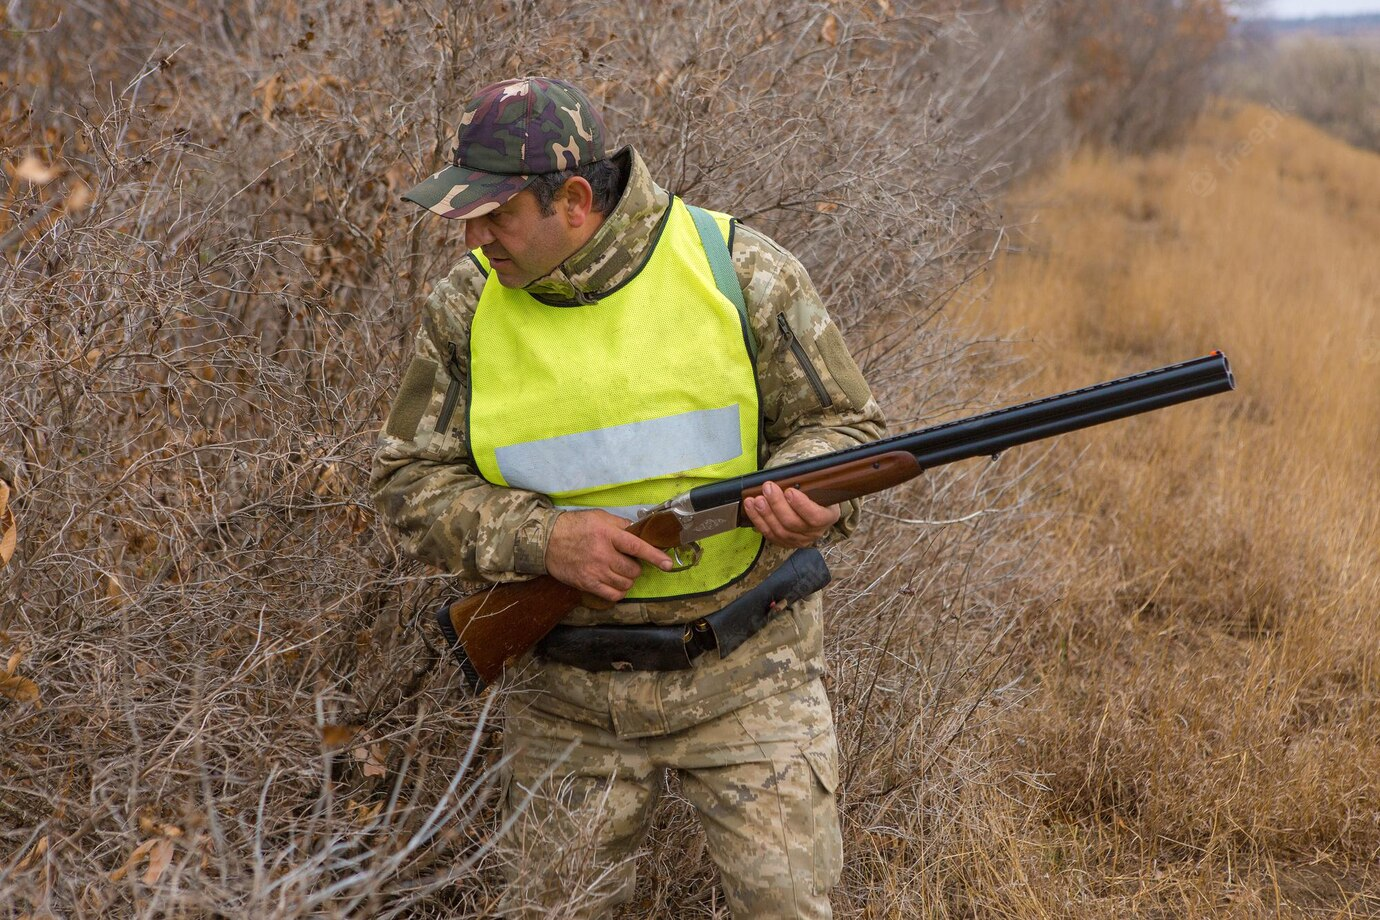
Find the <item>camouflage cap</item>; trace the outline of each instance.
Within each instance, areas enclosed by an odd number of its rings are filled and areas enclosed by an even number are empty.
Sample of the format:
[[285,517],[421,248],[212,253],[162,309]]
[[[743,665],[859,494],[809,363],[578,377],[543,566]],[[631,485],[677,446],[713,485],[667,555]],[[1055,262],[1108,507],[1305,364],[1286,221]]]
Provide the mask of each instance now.
[[465,219],[482,215],[498,207],[527,186],[534,176],[573,168],[606,158],[605,127],[598,111],[580,90],[563,81],[539,77],[525,77],[485,86],[465,107],[461,116],[453,162],[406,193],[403,198],[446,218]]

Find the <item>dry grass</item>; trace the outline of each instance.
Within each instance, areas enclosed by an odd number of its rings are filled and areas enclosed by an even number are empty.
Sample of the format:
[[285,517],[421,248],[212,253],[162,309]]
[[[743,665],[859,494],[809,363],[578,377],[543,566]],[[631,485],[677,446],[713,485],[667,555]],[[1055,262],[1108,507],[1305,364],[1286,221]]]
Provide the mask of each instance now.
[[1087,156],[1018,195],[1019,212],[1033,218],[1026,250],[1000,260],[985,323],[1024,335],[1031,374],[1021,391],[1047,392],[1177,360],[1220,346],[1232,360],[1241,389],[1235,394],[1062,440],[1046,469],[1066,469],[1037,504],[1060,513],[1043,531],[1050,591],[1022,622],[1020,655],[1034,688],[1028,705],[1002,726],[996,749],[1011,753],[1035,783],[1030,803],[1042,826],[1050,885],[1075,901],[1060,910],[1046,897],[1046,916],[1380,916],[1380,486],[1380,317],[1374,308],[1380,285],[1380,157],[1348,147],[1305,124],[1257,106],[1221,105],[1179,152],[1128,160]]

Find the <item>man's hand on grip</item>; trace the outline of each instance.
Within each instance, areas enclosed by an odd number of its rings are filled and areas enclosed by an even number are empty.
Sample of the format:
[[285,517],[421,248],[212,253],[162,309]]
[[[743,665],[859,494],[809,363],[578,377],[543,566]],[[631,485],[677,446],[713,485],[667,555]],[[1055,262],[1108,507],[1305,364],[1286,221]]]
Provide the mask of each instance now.
[[669,571],[673,564],[669,556],[659,549],[628,532],[628,521],[602,510],[562,512],[556,519],[546,550],[545,561],[548,574],[560,581],[593,596],[615,603],[625,596],[642,570],[640,560]]

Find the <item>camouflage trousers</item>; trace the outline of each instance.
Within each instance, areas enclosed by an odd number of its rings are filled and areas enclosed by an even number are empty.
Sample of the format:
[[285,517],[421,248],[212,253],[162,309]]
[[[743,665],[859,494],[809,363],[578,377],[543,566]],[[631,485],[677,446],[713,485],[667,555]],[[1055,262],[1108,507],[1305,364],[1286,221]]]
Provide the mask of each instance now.
[[704,829],[708,852],[719,870],[729,907],[739,920],[832,917],[828,894],[841,871],[841,836],[834,794],[838,779],[837,745],[829,702],[818,678],[677,732],[627,740],[594,725],[552,716],[518,698],[510,703],[504,735],[504,751],[511,759],[505,818],[512,821],[509,915],[599,917],[632,898],[635,885],[635,852],[644,839],[668,769],[679,773],[681,795],[693,806]]

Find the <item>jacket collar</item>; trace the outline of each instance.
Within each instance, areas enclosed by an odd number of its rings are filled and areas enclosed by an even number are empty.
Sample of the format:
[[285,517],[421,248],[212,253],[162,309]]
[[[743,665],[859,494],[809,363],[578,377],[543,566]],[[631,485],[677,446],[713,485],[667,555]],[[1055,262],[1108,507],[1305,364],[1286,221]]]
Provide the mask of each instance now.
[[659,237],[671,199],[670,194],[654,183],[643,160],[633,148],[629,147],[614,155],[629,158],[628,180],[620,199],[593,237],[580,249],[547,275],[530,284],[524,289],[544,303],[563,306],[591,303],[611,292],[634,277],[648,259]]

